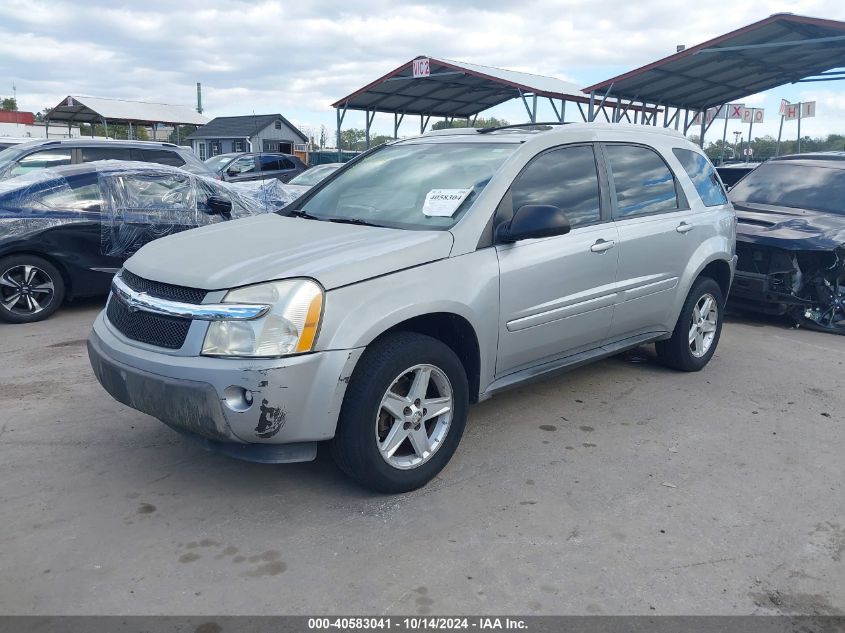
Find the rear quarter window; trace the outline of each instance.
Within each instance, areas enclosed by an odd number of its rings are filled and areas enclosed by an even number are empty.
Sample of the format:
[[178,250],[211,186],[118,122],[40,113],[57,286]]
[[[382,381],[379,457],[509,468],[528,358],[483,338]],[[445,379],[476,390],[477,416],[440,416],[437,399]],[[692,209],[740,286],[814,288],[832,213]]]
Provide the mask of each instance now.
[[143,150],[133,150],[140,153],[141,157],[140,160],[144,162],[148,162],[180,167],[184,166],[185,162],[181,156],[178,153],[165,150],[154,150],[142,149]]
[[680,206],[674,175],[662,157],[654,150],[644,146],[620,144],[606,144],[605,148],[608,164],[617,201],[616,218],[623,218],[649,214],[676,211]]
[[673,148],[673,153],[691,180],[700,198],[705,206],[717,206],[727,204],[727,196],[715,170],[707,158],[696,152],[687,149]]

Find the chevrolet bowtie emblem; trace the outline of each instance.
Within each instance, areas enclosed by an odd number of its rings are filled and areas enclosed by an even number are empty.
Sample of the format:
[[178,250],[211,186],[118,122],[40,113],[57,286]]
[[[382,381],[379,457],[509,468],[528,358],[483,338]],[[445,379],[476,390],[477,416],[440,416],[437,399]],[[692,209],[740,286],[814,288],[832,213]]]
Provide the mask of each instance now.
[[130,312],[135,312],[139,311],[141,304],[140,300],[146,293],[139,293],[138,297],[132,295],[126,296],[126,303],[127,307]]

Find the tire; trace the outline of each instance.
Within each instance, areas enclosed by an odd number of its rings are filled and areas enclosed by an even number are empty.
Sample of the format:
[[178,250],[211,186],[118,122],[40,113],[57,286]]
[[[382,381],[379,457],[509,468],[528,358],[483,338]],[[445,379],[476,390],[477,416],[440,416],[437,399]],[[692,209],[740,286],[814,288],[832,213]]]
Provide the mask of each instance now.
[[[466,422],[469,390],[465,369],[456,354],[442,342],[429,336],[408,332],[386,334],[366,349],[352,375],[344,399],[335,436],[331,443],[332,455],[341,470],[365,488],[384,493],[399,493],[411,491],[425,485],[445,467],[459,444]],[[426,404],[442,413],[433,416]],[[425,444],[431,451],[419,450]]]
[[60,271],[47,260],[33,255],[14,255],[0,259],[0,320],[12,323],[30,323],[44,320],[53,314],[61,305],[65,296],[65,283]]
[[[720,287],[716,281],[707,277],[699,277],[693,285],[684,303],[671,338],[655,344],[658,360],[668,367],[687,372],[698,371],[704,368],[713,356],[719,341],[724,317],[724,300]],[[696,312],[697,308],[706,307],[711,318],[699,319],[700,309]],[[709,298],[713,304],[703,303]],[[690,341],[691,333],[695,334],[695,338]],[[698,327],[697,331],[693,332],[693,327]]]

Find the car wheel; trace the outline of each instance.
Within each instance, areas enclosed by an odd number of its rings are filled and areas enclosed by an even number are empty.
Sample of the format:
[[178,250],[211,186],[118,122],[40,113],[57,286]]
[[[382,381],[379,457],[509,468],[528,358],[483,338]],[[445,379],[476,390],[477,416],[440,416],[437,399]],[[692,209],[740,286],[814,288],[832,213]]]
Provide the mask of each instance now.
[[819,294],[823,295],[819,304],[809,308],[796,308],[790,311],[790,315],[798,325],[807,329],[829,333],[845,335],[845,280],[837,279],[832,282],[825,281],[825,285]]
[[387,335],[377,341],[364,352],[349,382],[332,447],[332,454],[340,469],[366,488],[385,493],[407,492],[423,486],[443,469],[457,448],[465,426],[468,406],[468,385],[464,367],[454,352],[439,340],[421,334],[401,332]]
[[12,323],[30,323],[45,319],[54,313],[62,304],[65,294],[64,280],[55,266],[42,258],[28,255],[17,255],[0,259],[0,320]]
[[665,365],[683,371],[697,371],[705,367],[712,357],[717,347],[721,332],[723,320],[724,301],[720,287],[714,280],[702,276],[693,284],[682,309],[671,338],[664,341],[658,341],[655,345],[658,358]]

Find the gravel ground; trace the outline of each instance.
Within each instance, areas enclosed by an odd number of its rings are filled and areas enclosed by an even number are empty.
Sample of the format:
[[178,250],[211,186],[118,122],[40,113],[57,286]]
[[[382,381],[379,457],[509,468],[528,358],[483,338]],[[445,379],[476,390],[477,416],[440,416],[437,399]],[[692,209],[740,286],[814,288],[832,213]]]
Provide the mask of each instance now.
[[776,321],[731,320],[712,363],[699,374],[675,373],[655,364],[649,347],[495,397],[472,409],[465,437],[451,464],[427,488],[402,496],[376,496],[346,481],[323,452],[314,463],[276,466],[243,463],[193,447],[158,421],[114,402],[96,383],[88,364],[84,342],[98,306],[92,302],[69,307],[46,322],[22,326],[0,325],[0,614],[485,614],[708,614],[845,613],[845,388],[845,338],[790,328]]

